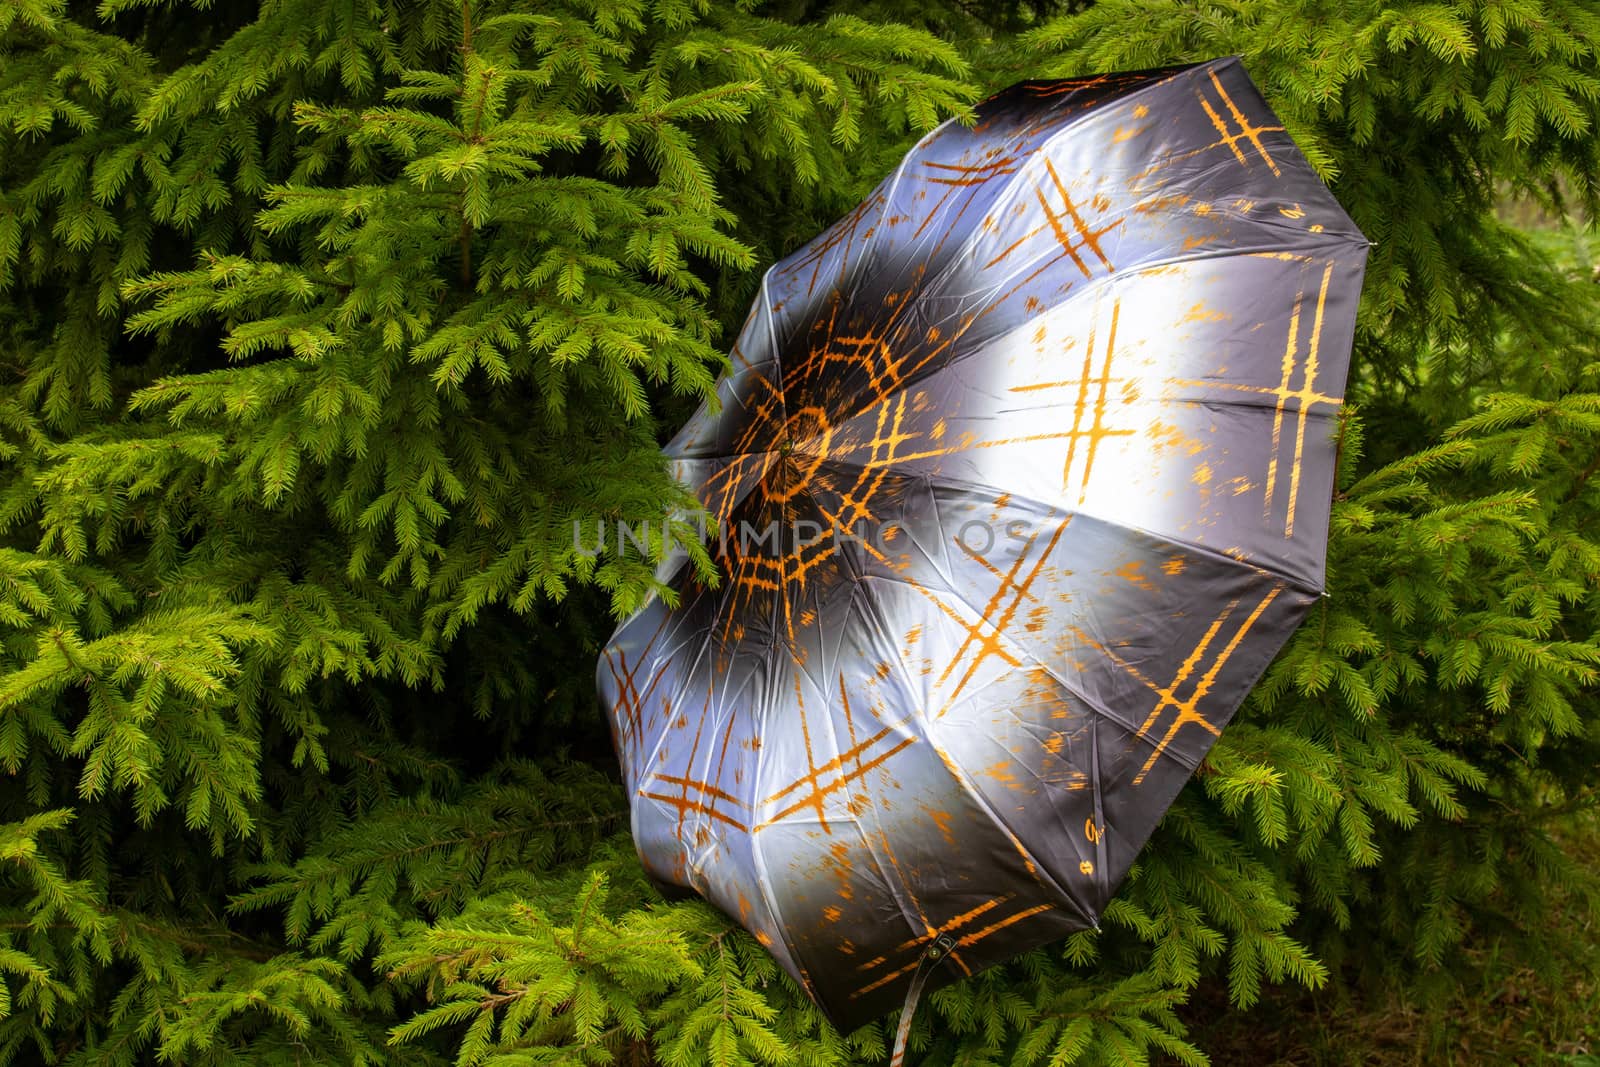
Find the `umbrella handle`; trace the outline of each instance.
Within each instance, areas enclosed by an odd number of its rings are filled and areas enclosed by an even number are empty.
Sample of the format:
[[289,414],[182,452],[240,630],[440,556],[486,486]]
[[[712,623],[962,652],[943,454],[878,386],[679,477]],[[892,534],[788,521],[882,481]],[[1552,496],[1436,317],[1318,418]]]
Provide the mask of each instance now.
[[902,1067],[907,1047],[912,1022],[921,993],[934,968],[954,951],[955,941],[946,934],[940,934],[926,949],[911,980],[900,1016],[889,1067]]

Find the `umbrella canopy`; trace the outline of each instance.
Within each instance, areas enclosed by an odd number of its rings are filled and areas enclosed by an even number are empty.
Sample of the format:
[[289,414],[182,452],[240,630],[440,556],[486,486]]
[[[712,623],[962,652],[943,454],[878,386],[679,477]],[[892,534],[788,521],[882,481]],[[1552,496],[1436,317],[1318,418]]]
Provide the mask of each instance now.
[[710,589],[677,557],[661,571],[680,603],[654,601],[618,627],[597,670],[631,797],[633,831],[642,861],[657,880],[698,892],[751,930],[840,1027],[851,1028],[898,1004],[915,979],[948,982],[1095,922],[1140,848],[1249,689],[1321,592],[1338,415],[1367,244],[1295,147],[1235,59],[1184,68],[1015,85],[979,106],[976,126],[947,123],[924,138],[869,198],[825,233],[768,271],[713,407],[699,411],[666,450],[718,525],[707,534],[727,581]]

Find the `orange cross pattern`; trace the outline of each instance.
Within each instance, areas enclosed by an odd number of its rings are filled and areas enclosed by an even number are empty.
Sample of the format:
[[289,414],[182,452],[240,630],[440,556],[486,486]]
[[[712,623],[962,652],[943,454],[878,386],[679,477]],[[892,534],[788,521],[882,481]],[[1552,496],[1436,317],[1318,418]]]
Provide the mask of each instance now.
[[1001,582],[998,592],[1004,592],[1008,587],[1017,590],[1021,596],[1038,604],[1038,599],[1027,585],[1019,585],[1014,581],[1015,565],[1010,573],[1002,572],[985,557],[970,547],[958,537],[954,541],[963,552]]
[[[975,623],[962,623],[966,632],[962,643],[938,680],[941,685],[945,683],[971,647],[977,645],[977,653],[936,718],[940,718],[948,712],[982,664],[991,657],[999,657],[1011,666],[1020,666],[1020,662],[1003,646],[1002,639],[1018,609],[1071,522],[1070,514],[1056,526],[1047,544],[1023,580],[1019,583],[1015,578],[1039,537],[1038,531],[1030,536]],[[1011,597],[1001,608],[1009,592]],[[963,543],[962,548],[972,554]]]
[[1092,423],[1087,430],[1081,429],[1087,400],[1095,336],[1092,327],[1085,345],[1085,361],[1074,410],[1072,430],[1063,475],[1064,486],[1069,481],[1079,439],[1084,437],[1089,442],[1080,483],[1078,503],[1082,504],[1086,498],[1097,450],[1102,440],[1116,436],[1131,436],[1135,431],[1107,429],[1103,424],[1108,386],[1112,380],[1110,372],[1114,354],[1117,328],[1120,315],[1120,300],[1113,303],[1113,311],[1101,373],[1093,382],[1099,387],[1093,408]]
[[1239,128],[1238,132],[1230,132],[1230,126],[1205,96],[1203,90],[1197,90],[1197,95],[1203,109],[1222,139],[1209,147],[1227,146],[1242,166],[1248,166],[1248,159],[1238,145],[1241,140],[1248,141],[1268,166],[1274,176],[1280,176],[1280,169],[1268,152],[1260,137],[1263,132],[1283,132],[1283,126],[1255,126],[1250,122],[1231,97],[1214,72],[1210,72],[1210,79],[1220,99]]
[[644,706],[668,672],[657,669],[643,693],[639,691],[636,680],[637,674],[649,660],[649,652],[655,645],[670,619],[665,613],[645,645],[645,651],[631,670],[627,667],[625,651],[617,648],[614,661],[612,652],[609,648],[604,655],[607,668],[618,686],[619,702],[623,712],[624,728],[620,731],[623,742],[631,744],[642,739]]
[[[1007,893],[993,898],[950,919],[936,928],[924,921],[926,933],[899,943],[893,951],[898,957],[910,951],[918,954],[909,963],[882,975],[851,993],[852,998],[859,997],[896,980],[920,965],[920,950],[941,936],[958,930],[980,917],[1014,899],[1015,894]],[[857,967],[857,972],[870,972],[888,962],[889,956],[879,956]],[[956,951],[949,958],[970,975],[971,970]]]
[[[819,824],[825,833],[829,830],[823,800],[825,794],[819,785],[819,769],[816,764],[813,746],[803,692],[801,672],[796,670],[792,675],[796,705],[803,740],[808,773],[804,780],[813,784],[813,793],[783,813],[787,815],[810,805],[815,808]],[[789,604],[785,601],[786,613]]]
[[[1086,279],[1093,276],[1092,268],[1080,253],[1087,252],[1103,266],[1107,274],[1115,272],[1100,243],[1101,239],[1122,225],[1124,220],[1120,218],[1095,230],[1090,227],[1050,159],[1045,156],[1045,164],[1049,180],[1049,189],[1043,182],[1034,188],[1034,196],[1044,213],[1045,221],[1034,227],[1000,250],[983,265],[986,270],[1004,261],[1018,248],[1047,230],[1053,234],[1061,250],[1057,256],[1047,260],[1001,298],[1001,302],[1064,257],[1069,258]],[[1059,196],[1062,206],[1059,210],[1053,207],[1048,193]],[[1070,222],[1073,231],[1069,232],[1064,222]]]
[[[639,787],[640,795],[667,803],[677,810],[676,836],[680,841],[687,840],[684,831],[686,815],[692,811],[726,823],[741,831],[746,829],[745,824],[718,810],[716,805],[719,800],[741,804],[737,799],[716,786],[682,776],[667,776],[652,772]],[[701,743],[713,692],[708,688],[705,701],[697,718],[696,732],[687,765],[693,767]],[[646,788],[651,781],[660,781],[670,786],[679,786],[676,794],[649,792]],[[695,790],[704,800],[690,798],[690,789]],[[730,734],[733,726],[731,719],[727,727]],[[724,757],[726,752],[726,735],[723,750]]]
[[[606,665],[618,687],[618,700],[622,713],[621,741],[624,754],[641,737],[643,698],[637,689],[636,676],[639,666],[630,671],[626,665],[626,653],[620,650],[614,655],[608,650],[605,655]],[[651,689],[665,673],[658,671],[651,683]]]
[[[770,557],[761,555],[759,551],[746,554],[740,549],[735,556],[718,558],[725,568],[731,566],[729,587],[724,597],[721,632],[724,641],[735,639],[742,626],[741,620],[757,601],[760,594],[777,592],[783,588],[784,565],[782,556]],[[743,538],[743,528],[732,532],[733,539]]]
[[[973,945],[1001,930],[1038,915],[1053,910],[1053,904],[1041,904],[1028,907],[957,939],[951,958],[959,961],[959,950]],[[914,970],[920,964],[918,959],[850,993],[852,999],[859,997],[896,980]],[[916,945],[933,940],[942,934],[956,928],[972,916],[988,909],[987,904],[954,920],[943,928],[917,940]],[[962,962],[962,967],[970,974],[970,969]]]
[[[1109,429],[1104,423],[1109,388],[1112,382],[1122,380],[1111,375],[1120,313],[1120,300],[1115,300],[1103,360],[1098,375],[1094,369],[1096,330],[1091,326],[1084,348],[1084,361],[1080,376],[1075,379],[1041,382],[1012,387],[1013,392],[1030,392],[1076,386],[1077,392],[1071,429],[1063,435],[1069,442],[1063,472],[1063,488],[1070,486],[1077,457],[1079,439],[1088,441],[1079,486],[1078,505],[1086,500],[1095,460],[1101,442],[1112,437],[1134,436],[1134,429]],[[1087,430],[1083,424],[1086,414],[1092,417]],[[1091,405],[1091,389],[1096,391]]]
[[[870,521],[878,518],[872,512],[870,506],[898,458],[897,454],[901,445],[919,438],[921,433],[902,433],[907,401],[903,393],[893,400],[887,400],[879,405],[873,437],[863,446],[867,454],[865,461],[860,463],[854,483],[841,494],[842,505],[839,518],[847,529],[862,520]],[[843,452],[845,456],[851,456],[862,449],[846,448]]]
[[[650,776],[646,783],[657,782],[680,788],[678,793],[652,792],[642,786],[639,795],[665,802],[678,809],[681,827],[684,813],[692,811],[722,822],[740,831],[748,830],[747,824],[717,809],[718,801],[742,808],[748,806],[737,797],[709,783],[678,776],[657,773]],[[691,799],[688,792],[692,789],[705,800]]]
[[[1078,93],[1102,87],[1118,87],[1135,84],[1146,83],[1146,79],[1133,75],[1113,73],[1103,73],[1091,76],[1040,83],[1025,83],[1020,87],[1031,96],[1038,98],[1047,98]],[[1159,85],[1165,82],[1153,82],[1148,84]]]
[[1055,190],[1063,202],[1065,214],[1070,217],[1075,233],[1069,235],[1061,224],[1063,218],[1053,210],[1041,187],[1035,188],[1035,195],[1058,242],[1085,278],[1092,277],[1092,272],[1079,254],[1080,248],[1087,248],[1110,273],[1113,269],[1099,243],[1099,239],[1122,224],[1122,219],[1098,230],[1090,230],[1071,198],[1052,161],[1045,156],[1045,165]]
[[1152,729],[1169,708],[1177,711],[1166,732],[1133,780],[1133,785],[1139,785],[1183,726],[1196,725],[1217,737],[1221,731],[1200,713],[1199,704],[1210,691],[1221,671],[1259,618],[1282,591],[1282,584],[1273,587],[1239,626],[1226,645],[1212,660],[1187,699],[1179,699],[1177,693],[1204,661],[1209,648],[1238,606],[1239,600],[1231,601],[1213,621],[1167,685],[1161,687],[1135,667],[1076,627],[1072,630],[1078,637],[1110,658],[1127,673],[1155,693],[1158,699],[1137,731],[1137,736],[1147,740]]
[[871,397],[882,399],[899,386],[903,379],[902,369],[911,355],[921,355],[909,346],[897,357],[888,340],[900,313],[896,310],[884,326],[870,327],[858,334],[836,333],[837,321],[830,321],[827,335],[807,352],[796,373],[800,384],[829,386],[831,372],[866,372],[872,382]]
[[1315,387],[1320,365],[1320,340],[1325,318],[1325,303],[1335,263],[1329,260],[1325,265],[1316,302],[1303,372],[1303,385],[1298,389],[1291,388],[1299,357],[1299,338],[1304,292],[1297,292],[1293,305],[1285,350],[1282,359],[1282,378],[1277,388],[1214,380],[1168,379],[1169,384],[1218,388],[1273,397],[1276,401],[1264,494],[1264,510],[1270,517],[1277,483],[1283,424],[1289,402],[1294,400],[1295,432],[1284,531],[1285,540],[1292,537],[1300,485],[1308,420],[1314,404],[1325,404],[1336,408],[1342,405],[1342,398],[1318,392]]
[[[860,758],[879,742],[893,735],[893,727],[885,727],[828,763],[812,767],[807,775],[791,783],[765,799],[762,804],[774,803],[805,785],[810,784],[812,791],[757,824],[756,831],[769,826],[806,807],[814,807],[821,813],[823,800],[832,793],[848,786],[850,782],[858,780],[916,741],[914,736],[902,737],[886,750],[866,762]],[[843,765],[853,761],[856,765],[854,769],[846,771]],[[823,781],[822,776],[833,774],[831,779]]]
[[[1038,100],[1066,99],[1062,102],[1036,112],[1018,131],[1019,148],[1038,132],[1062,125],[1081,112],[1095,107],[1102,99],[1091,94],[1081,102],[1072,101],[1073,96],[1102,88],[1112,89],[1135,86],[1154,88],[1174,80],[1176,75],[1156,80],[1143,76],[1115,73],[1105,73],[1087,77],[1040,83],[1022,83],[1015,87],[1016,92]],[[985,119],[974,128],[980,132],[990,128],[991,120]]]
[[[1241,166],[1250,167],[1250,159],[1240,147],[1240,141],[1247,142],[1265,163],[1274,177],[1281,177],[1281,169],[1260,138],[1262,133],[1283,132],[1283,126],[1256,126],[1247,117],[1214,73],[1210,71],[1210,79],[1227,114],[1226,118],[1206,96],[1203,89],[1195,89],[1195,95],[1212,127],[1220,135],[1220,139],[1200,148],[1159,158],[1133,177],[1136,182],[1219,147],[1227,147]],[[1231,128],[1230,121],[1240,128],[1236,131]]]
[[864,244],[872,237],[874,228],[870,226],[864,234],[860,234],[861,224],[872,211],[884,203],[884,195],[878,193],[859,204],[847,215],[806,248],[804,254],[791,263],[784,264],[778,274],[790,274],[809,267],[811,272],[806,291],[807,297],[813,294],[819,272],[829,253],[843,245],[839,266],[839,279],[843,279],[850,263],[850,255],[859,234]]
[[724,526],[732,519],[736,507],[748,492],[750,481],[762,479],[778,460],[773,452],[738,453],[728,458],[727,465],[711,473],[700,486],[699,495],[702,505],[719,526]]
[[[862,754],[882,738],[882,734],[866,742],[858,741],[856,734],[856,719],[850,704],[850,692],[845,687],[845,674],[838,675],[838,699],[845,715],[845,728],[850,738],[850,747],[840,759],[839,770],[846,761],[853,761],[857,768],[849,774],[843,774],[843,780],[838,786],[846,792],[845,806],[854,817],[862,813],[857,801],[865,806],[877,805],[878,799],[873,790],[862,790],[858,798],[850,794],[850,781],[858,781],[884,760],[862,761]],[[877,838],[878,847],[906,892],[902,905],[909,903],[923,929],[933,929],[917,893],[914,878],[909,878],[894,850],[894,836],[881,826],[871,836]],[[892,732],[905,727],[910,718],[903,718],[887,728]],[[893,752],[885,753],[885,760],[903,747],[899,744]],[[956,960],[965,969],[966,964]],[[851,862],[845,861],[846,870]],[[815,776],[808,776],[813,783]]]
[[935,220],[941,218],[944,207],[950,197],[960,191],[965,190],[964,197],[954,216],[946,222],[938,243],[929,255],[937,255],[942,249],[944,241],[959,228],[958,223],[976,197],[978,187],[996,178],[1015,174],[1019,161],[1017,157],[1003,154],[997,149],[991,151],[989,161],[981,164],[969,165],[924,161],[923,166],[936,173],[917,175],[925,182],[946,187],[935,206],[925,212],[925,216],[912,235],[913,239],[920,238],[927,227]]

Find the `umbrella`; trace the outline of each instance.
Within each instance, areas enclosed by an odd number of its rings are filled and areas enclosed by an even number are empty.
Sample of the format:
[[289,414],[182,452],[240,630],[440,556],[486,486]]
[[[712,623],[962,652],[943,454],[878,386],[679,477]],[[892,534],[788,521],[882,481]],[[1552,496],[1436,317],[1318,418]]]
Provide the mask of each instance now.
[[767,273],[717,393],[665,450],[712,517],[704,531],[726,581],[712,589],[677,552],[658,573],[677,601],[654,600],[618,627],[596,672],[624,770],[638,854],[654,879],[702,895],[749,929],[841,1029],[870,1021],[925,985],[949,982],[1096,922],[1137,853],[1247,692],[1322,591],[1337,423],[1367,246],[1233,58],[1188,67],[1016,85],[978,106],[976,125],[946,123],[922,139],[863,203]]

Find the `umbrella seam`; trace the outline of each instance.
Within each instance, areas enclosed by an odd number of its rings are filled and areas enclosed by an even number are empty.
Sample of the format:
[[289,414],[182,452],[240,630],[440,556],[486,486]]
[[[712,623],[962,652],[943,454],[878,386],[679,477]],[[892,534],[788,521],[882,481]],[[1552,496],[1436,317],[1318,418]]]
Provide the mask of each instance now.
[[[1081,508],[1056,505],[1022,494],[1010,492],[1011,499],[1023,501],[1057,514],[1083,517],[1110,527],[1132,531],[1165,545],[1196,553],[1207,558],[1232,564],[1278,580],[1307,595],[1319,597],[1326,591],[1307,580],[1264,565],[1240,559],[1206,546],[1183,540]],[[934,472],[917,472],[917,476],[935,484],[958,490],[992,491],[993,487]],[[865,468],[844,461],[824,460],[818,466],[830,466],[859,471]]]
[[[858,579],[852,592],[851,603],[861,603],[861,617],[870,623],[886,646],[892,649],[903,676],[902,680],[910,691],[912,681],[909,669],[885,619],[874,601],[866,595],[862,583]],[[909,897],[915,906],[915,893],[898,871],[898,864],[891,858],[897,877],[891,877],[876,849],[869,842],[869,847],[885,885],[890,886],[898,883],[901,892],[890,892],[911,934],[919,937],[922,933],[901,895]],[[919,733],[913,728],[907,731],[915,738]],[[909,728],[914,725],[908,717],[906,723]],[[887,831],[883,834],[887,845]],[[925,733],[920,739],[927,740]],[[874,812],[878,808],[874,802]]]

